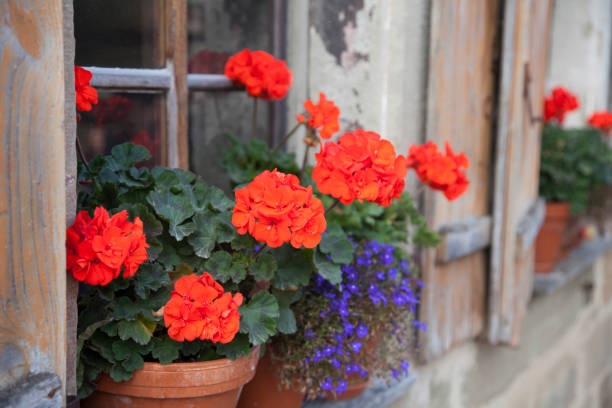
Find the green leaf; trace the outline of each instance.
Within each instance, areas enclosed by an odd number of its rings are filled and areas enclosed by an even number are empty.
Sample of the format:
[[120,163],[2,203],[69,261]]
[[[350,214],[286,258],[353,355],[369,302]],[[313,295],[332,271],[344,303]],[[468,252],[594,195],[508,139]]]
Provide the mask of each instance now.
[[214,216],[211,211],[207,209],[203,209],[194,216],[195,234],[188,239],[188,243],[193,247],[196,255],[202,258],[208,258],[215,246],[217,238],[216,225],[213,221]]
[[151,172],[155,180],[155,186],[156,190],[160,191],[165,190],[170,190],[171,188],[181,184],[181,182],[177,174],[170,169],[164,167],[156,166]]
[[133,303],[131,299],[125,296],[120,297],[116,299],[117,300],[110,305],[113,310],[113,315],[115,319],[120,320],[124,319],[127,320],[134,320],[138,314],[141,310],[141,307]]
[[342,277],[341,266],[327,259],[326,255],[322,254],[320,251],[316,250],[314,253],[313,261],[316,268],[317,268],[318,274],[327,280],[333,285],[337,286],[341,283]]
[[247,269],[248,260],[243,254],[239,253],[235,253],[232,257],[232,264],[228,273],[233,282],[238,283],[245,279],[247,272],[246,267]]
[[139,354],[130,354],[127,359],[121,362],[122,367],[127,371],[133,372],[134,371],[142,368],[144,364],[144,360],[143,357]]
[[256,281],[265,280],[267,281],[272,279],[278,267],[276,260],[273,255],[265,253],[263,254],[259,254],[255,260],[249,267],[249,273],[253,276]]
[[160,362],[160,364],[170,364],[179,357],[179,352],[183,346],[182,343],[173,340],[166,336],[162,338],[155,337],[152,341],[152,356]]
[[280,333],[289,334],[296,333],[297,329],[296,319],[294,313],[290,308],[291,304],[299,300],[301,293],[297,291],[285,291],[273,290],[273,294],[277,300],[279,307],[279,317],[277,321],[277,328]]
[[260,291],[254,295],[252,299],[247,304],[243,304],[239,309],[240,315],[240,332],[248,334],[250,343],[254,345],[259,345],[267,341],[271,336],[275,334],[276,322],[279,317],[279,306],[274,296],[265,291]]
[[225,282],[231,278],[231,273],[230,268],[232,264],[232,256],[227,252],[222,250],[214,252],[206,262],[205,265],[206,270],[209,272],[214,279],[221,282]]
[[78,335],[77,340],[77,355],[80,353],[85,342],[87,340],[94,334],[97,329],[111,322],[113,320],[110,318],[103,320],[94,323],[88,326],[83,332]]
[[330,255],[333,261],[340,264],[347,264],[353,261],[354,249],[352,244],[341,227],[337,222],[328,223],[326,232],[323,235],[320,243],[319,248],[322,253]]
[[233,340],[229,343],[217,345],[217,353],[220,355],[230,359],[235,360],[240,357],[247,356],[251,353],[251,348],[247,334],[237,334]]
[[183,341],[182,346],[180,354],[184,356],[194,356],[198,354],[201,350],[202,346],[202,342],[198,340],[194,340],[196,341]]
[[195,226],[193,222],[188,222],[183,224],[175,226],[171,225],[169,227],[169,233],[177,239],[177,241],[180,241],[194,232]]
[[132,221],[135,217],[139,217],[143,223],[143,231],[146,236],[148,243],[150,237],[158,236],[163,232],[163,228],[162,224],[149,210],[145,205],[140,203],[138,204],[123,204],[119,207],[119,211],[120,210],[126,209]]
[[194,227],[192,223],[179,227],[183,222],[194,215],[194,209],[189,199],[182,195],[175,195],[167,190],[162,191],[151,191],[147,197],[147,201],[154,209],[160,217],[169,223],[169,233],[179,241],[192,232]]
[[273,282],[273,286],[280,289],[296,289],[309,283],[313,267],[311,259],[312,257],[312,250],[303,249],[298,251],[285,245],[280,248],[270,250],[270,252],[276,259],[278,268],[275,273]]
[[223,192],[223,191],[213,186],[209,186],[207,197],[209,205],[214,209],[221,211],[225,211],[230,209],[234,207],[234,202],[228,198]]
[[108,163],[114,171],[119,170],[127,170],[136,164],[143,161],[149,160],[151,156],[146,148],[142,146],[138,146],[131,143],[122,143],[124,144],[117,145],[112,148],[110,157],[106,158]]
[[148,261],[151,262],[155,261],[163,251],[163,247],[161,243],[157,238],[153,237],[148,237],[147,235],[146,240],[146,241],[149,245],[150,246],[146,250],[148,257]]
[[166,285],[170,285],[170,279],[169,274],[165,271],[161,265],[157,263],[153,264],[149,263],[145,263],[140,266],[137,274],[135,275],[133,280],[135,293],[142,299],[147,299],[151,291],[155,291]]
[[[93,349],[97,351],[97,353],[107,361],[112,363],[116,361],[112,349],[113,339],[100,331],[96,331],[93,336],[89,340]],[[84,353],[86,350],[83,350]]]
[[129,371],[124,368],[121,364],[114,364],[109,373],[110,377],[117,382],[127,381],[128,380],[132,378],[133,372],[134,371]]
[[255,250],[256,242],[250,235],[246,234],[244,235],[239,235],[232,240],[231,245],[232,249],[238,251],[242,250],[249,251]]
[[146,345],[150,340],[157,324],[155,321],[146,320],[143,318],[138,318],[137,320],[129,321],[124,320],[118,323],[118,332],[119,336],[122,340],[133,339],[137,344]]

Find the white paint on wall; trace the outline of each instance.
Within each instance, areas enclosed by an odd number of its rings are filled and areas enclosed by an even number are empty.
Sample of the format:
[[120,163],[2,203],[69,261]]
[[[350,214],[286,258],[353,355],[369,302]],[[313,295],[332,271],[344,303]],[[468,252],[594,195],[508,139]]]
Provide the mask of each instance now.
[[555,0],[553,4],[552,27],[547,83],[548,93],[553,87],[561,85],[577,95],[580,101],[580,109],[567,115],[566,126],[580,126],[584,125],[593,111],[609,108],[608,103],[610,83],[610,46],[612,26],[612,2],[608,0]]

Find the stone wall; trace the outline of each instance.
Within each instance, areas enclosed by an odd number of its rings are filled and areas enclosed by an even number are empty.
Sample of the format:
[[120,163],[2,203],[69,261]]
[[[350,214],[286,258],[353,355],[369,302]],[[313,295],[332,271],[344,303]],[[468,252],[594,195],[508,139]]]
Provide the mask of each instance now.
[[612,250],[598,259],[593,266],[555,293],[533,299],[523,323],[521,345],[515,349],[487,345],[476,341],[461,346],[439,359],[425,366],[415,367],[417,380],[407,393],[392,404],[391,408],[492,408],[515,407],[528,408],[553,407],[583,408],[612,407]]

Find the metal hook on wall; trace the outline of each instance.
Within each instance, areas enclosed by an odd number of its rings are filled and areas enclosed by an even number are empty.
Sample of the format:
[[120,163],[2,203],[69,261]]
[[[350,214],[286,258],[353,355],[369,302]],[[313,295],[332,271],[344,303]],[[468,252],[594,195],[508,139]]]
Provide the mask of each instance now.
[[524,67],[524,80],[523,97],[527,108],[527,112],[529,116],[530,124],[533,125],[542,121],[542,116],[534,116],[534,110],[531,101],[530,90],[532,79],[530,71],[529,62],[525,62]]

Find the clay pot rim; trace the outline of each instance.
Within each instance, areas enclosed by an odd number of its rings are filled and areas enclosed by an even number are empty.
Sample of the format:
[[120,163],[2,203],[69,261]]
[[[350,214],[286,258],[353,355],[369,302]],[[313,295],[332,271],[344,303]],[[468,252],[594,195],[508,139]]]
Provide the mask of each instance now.
[[[203,362],[171,363],[167,365],[149,362],[145,363],[142,369],[136,370],[130,380],[120,382],[116,382],[105,373],[97,383],[97,391],[132,397],[142,397],[155,399],[197,397],[225,392],[242,386],[253,378],[256,369],[260,346],[252,348],[250,354],[239,358],[233,361],[226,358]],[[150,376],[165,378],[188,378],[192,380],[202,377],[196,374],[201,372],[217,373],[217,378],[210,378],[205,382],[201,383],[190,381],[185,381],[180,384],[157,384],[148,380]],[[242,368],[239,372],[232,375],[222,374],[223,370],[231,367]]]

